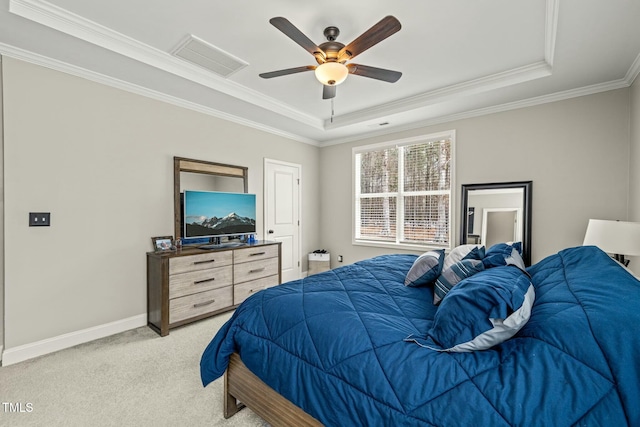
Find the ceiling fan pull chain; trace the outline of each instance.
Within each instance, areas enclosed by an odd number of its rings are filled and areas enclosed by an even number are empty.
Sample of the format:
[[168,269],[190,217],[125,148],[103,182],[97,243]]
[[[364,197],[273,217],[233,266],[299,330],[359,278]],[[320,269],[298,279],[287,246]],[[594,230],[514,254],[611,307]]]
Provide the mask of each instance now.
[[336,98],[331,98],[331,113],[330,122],[333,123],[334,111],[334,99]]

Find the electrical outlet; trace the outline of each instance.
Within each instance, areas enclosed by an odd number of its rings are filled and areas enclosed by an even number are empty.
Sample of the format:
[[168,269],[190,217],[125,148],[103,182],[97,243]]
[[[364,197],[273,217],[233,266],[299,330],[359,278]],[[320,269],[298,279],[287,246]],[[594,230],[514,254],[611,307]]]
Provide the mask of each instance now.
[[50,213],[48,212],[39,212],[35,213],[30,211],[29,216],[29,226],[50,226]]
[[338,258],[338,262],[343,262],[343,257],[342,255],[338,255],[337,260]]

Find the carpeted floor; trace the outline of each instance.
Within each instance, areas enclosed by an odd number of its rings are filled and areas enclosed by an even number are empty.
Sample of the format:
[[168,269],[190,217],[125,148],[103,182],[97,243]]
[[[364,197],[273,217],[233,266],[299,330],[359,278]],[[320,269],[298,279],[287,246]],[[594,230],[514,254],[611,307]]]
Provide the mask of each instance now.
[[[171,331],[169,336],[162,338],[146,326],[16,364],[0,368],[0,426],[20,427],[25,426],[214,426],[264,426],[268,424],[246,408],[226,421],[223,416],[223,390],[222,377],[203,389],[199,375],[199,363],[202,352],[215,333],[231,314],[227,313]],[[23,412],[12,412],[5,403],[21,403]]]

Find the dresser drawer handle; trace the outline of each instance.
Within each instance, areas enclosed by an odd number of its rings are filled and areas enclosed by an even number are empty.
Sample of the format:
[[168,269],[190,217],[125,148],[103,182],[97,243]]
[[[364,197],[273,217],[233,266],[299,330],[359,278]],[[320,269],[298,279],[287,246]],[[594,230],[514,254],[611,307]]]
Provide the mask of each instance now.
[[210,301],[199,303],[197,303],[193,305],[194,308],[198,308],[209,305],[215,302],[215,299]]
[[258,252],[250,254],[250,256],[257,256],[264,255],[267,253],[265,252]]
[[215,259],[211,259],[213,260],[197,261],[196,260],[193,264],[195,265],[202,264],[212,263],[215,262]]
[[205,279],[197,281],[193,281],[194,285],[210,282],[217,280],[215,278],[211,278],[209,279]]
[[263,268],[255,269],[249,271],[249,273],[255,273],[260,272],[265,270],[264,266]]

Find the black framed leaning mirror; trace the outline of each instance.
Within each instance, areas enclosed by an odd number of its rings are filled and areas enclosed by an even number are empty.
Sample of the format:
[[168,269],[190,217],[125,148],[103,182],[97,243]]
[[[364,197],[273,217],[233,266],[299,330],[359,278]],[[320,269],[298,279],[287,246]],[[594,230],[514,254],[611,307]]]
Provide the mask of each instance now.
[[531,265],[531,223],[532,201],[532,181],[522,181],[520,182],[509,182],[462,185],[460,244],[482,244],[488,248],[496,243],[511,241],[522,241],[522,256],[526,266]]

